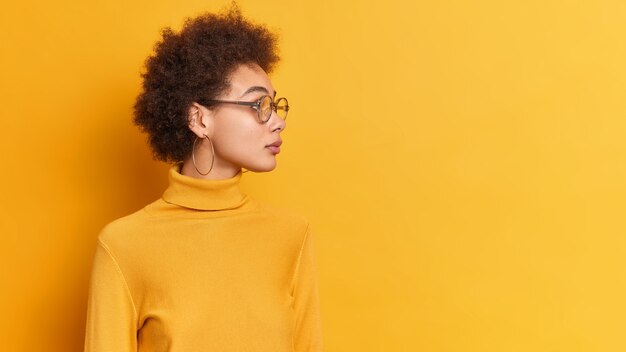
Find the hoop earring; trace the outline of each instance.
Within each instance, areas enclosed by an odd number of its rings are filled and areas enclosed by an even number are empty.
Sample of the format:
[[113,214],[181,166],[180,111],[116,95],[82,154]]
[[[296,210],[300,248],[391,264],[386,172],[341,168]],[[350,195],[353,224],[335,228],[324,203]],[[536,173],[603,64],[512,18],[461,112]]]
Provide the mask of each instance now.
[[211,145],[212,155],[212,160],[211,167],[208,172],[204,173],[200,172],[200,171],[197,167],[195,159],[195,148],[196,142],[198,138],[197,135],[194,141],[192,151],[192,161],[195,168],[198,173],[202,175],[208,175],[212,169],[214,164],[215,155],[214,151],[213,144],[209,137],[205,133],[205,136],[209,141]]

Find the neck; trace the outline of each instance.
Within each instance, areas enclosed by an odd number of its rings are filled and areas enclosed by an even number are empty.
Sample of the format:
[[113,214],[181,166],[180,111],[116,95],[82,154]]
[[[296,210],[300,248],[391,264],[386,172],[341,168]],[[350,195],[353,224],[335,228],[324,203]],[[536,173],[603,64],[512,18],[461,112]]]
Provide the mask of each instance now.
[[196,158],[196,165],[199,170],[204,173],[211,170],[206,176],[198,172],[194,166],[191,156],[183,162],[180,174],[188,176],[203,179],[214,180],[229,179],[235,176],[242,169],[232,164],[226,163],[221,160],[216,156],[213,167],[211,169],[211,160],[210,156],[207,158]]

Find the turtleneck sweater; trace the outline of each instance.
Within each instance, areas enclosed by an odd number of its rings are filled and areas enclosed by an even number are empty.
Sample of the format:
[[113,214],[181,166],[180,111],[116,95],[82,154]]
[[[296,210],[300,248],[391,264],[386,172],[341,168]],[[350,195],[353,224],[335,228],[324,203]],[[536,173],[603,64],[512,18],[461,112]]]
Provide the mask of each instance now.
[[322,351],[322,332],[314,244],[310,223],[305,217],[289,210],[260,203],[243,193],[240,187],[241,170],[232,178],[217,180],[194,178],[180,173],[182,163],[169,167],[169,185],[160,198],[137,211],[106,224],[98,233],[89,286],[85,343],[85,352],[161,352],[232,351],[279,352]]

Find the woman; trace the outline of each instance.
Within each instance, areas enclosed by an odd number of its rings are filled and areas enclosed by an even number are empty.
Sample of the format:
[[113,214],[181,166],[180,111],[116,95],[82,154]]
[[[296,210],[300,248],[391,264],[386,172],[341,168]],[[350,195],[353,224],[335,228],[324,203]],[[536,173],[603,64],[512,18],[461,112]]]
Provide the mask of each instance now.
[[280,98],[267,75],[278,61],[276,37],[264,27],[252,24],[242,17],[235,4],[226,14],[207,14],[187,20],[179,34],[166,27],[154,53],[146,62],[142,92],[136,100],[134,122],[146,132],[155,158],[172,163],[169,173],[169,184],[162,197],[134,213],[107,224],[100,232],[93,263],[89,293],[85,351],[169,351],[173,352],[220,351],[323,351],[313,239],[307,219],[290,211],[261,204],[242,192],[239,185],[244,169],[264,173],[275,168],[289,107],[286,99]]

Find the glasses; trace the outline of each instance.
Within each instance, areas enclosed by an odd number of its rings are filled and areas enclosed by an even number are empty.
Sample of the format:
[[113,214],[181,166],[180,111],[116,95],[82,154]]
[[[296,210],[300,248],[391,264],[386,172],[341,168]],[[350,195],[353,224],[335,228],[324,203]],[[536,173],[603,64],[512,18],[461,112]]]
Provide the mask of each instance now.
[[258,120],[262,123],[266,123],[271,116],[272,111],[276,112],[277,115],[284,120],[286,119],[289,109],[288,101],[284,96],[275,101],[270,95],[264,95],[254,102],[242,101],[220,100],[214,100],[216,99],[202,101],[202,103],[212,104],[213,103],[224,103],[248,106],[257,111]]

